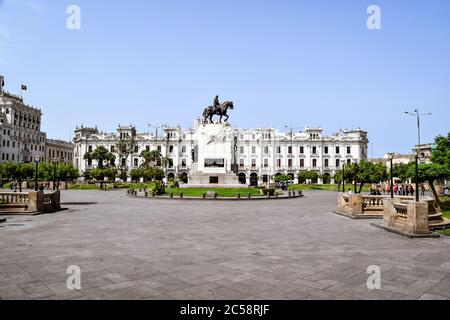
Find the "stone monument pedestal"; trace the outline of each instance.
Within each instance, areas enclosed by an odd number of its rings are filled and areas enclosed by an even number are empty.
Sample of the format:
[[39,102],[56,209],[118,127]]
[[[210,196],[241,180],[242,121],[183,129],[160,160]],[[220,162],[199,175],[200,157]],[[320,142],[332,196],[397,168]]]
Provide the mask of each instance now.
[[195,133],[194,162],[189,177],[189,182],[181,187],[185,188],[196,187],[219,188],[246,188],[247,184],[240,184],[238,178],[237,174],[233,172],[232,167],[235,161],[234,151],[235,143],[235,130],[227,123],[200,124]]

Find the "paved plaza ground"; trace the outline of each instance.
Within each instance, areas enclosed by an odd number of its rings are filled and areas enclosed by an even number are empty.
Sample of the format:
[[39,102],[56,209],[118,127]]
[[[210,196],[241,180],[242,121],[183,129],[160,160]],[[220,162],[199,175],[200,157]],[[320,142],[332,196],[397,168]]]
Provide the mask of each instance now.
[[[126,198],[123,191],[62,191],[62,203],[68,210],[46,215],[9,217],[6,223],[0,224],[0,298],[5,299],[450,299],[450,238],[428,239],[408,239],[373,227],[370,220],[354,220],[331,213],[336,205],[336,192],[305,192],[306,198],[270,201],[179,201]],[[66,285],[68,265],[78,265],[81,269],[81,290],[70,291]],[[367,268],[370,264],[381,267],[381,290],[367,289]]]

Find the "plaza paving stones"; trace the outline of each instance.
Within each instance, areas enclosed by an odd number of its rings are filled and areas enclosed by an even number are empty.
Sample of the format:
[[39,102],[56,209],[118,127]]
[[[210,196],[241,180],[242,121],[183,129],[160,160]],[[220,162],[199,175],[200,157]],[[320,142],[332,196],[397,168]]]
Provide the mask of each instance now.
[[[336,205],[336,192],[305,192],[306,198],[281,201],[251,202],[157,201],[124,197],[124,191],[62,191],[62,201],[69,210],[51,214],[29,217],[12,216],[0,225],[0,299],[450,299],[450,238],[428,239],[407,239],[373,227],[368,220],[350,220],[332,213]],[[81,290],[68,290],[66,269],[71,265],[78,265],[81,269]],[[368,275],[366,271],[371,264],[381,267],[381,290],[369,290],[366,285]]]

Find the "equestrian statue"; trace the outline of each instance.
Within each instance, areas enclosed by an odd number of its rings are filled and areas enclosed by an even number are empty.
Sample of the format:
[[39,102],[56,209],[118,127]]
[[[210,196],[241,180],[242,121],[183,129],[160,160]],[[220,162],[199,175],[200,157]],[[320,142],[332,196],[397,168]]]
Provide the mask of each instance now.
[[212,105],[205,108],[203,112],[203,123],[213,123],[213,116],[216,115],[220,116],[219,123],[222,123],[222,117],[224,116],[226,117],[225,121],[226,123],[229,117],[227,113],[228,109],[233,109],[233,102],[231,101],[225,101],[224,103],[220,104],[218,95],[215,96],[215,97]]

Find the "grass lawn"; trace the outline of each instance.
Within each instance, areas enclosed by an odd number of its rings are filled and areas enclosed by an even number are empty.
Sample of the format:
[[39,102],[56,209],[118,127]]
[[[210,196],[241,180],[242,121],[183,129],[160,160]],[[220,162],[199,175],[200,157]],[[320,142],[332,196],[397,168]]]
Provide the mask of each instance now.
[[247,196],[249,192],[253,196],[257,196],[261,195],[260,189],[252,188],[166,188],[166,194],[172,193],[176,196],[180,196],[181,191],[185,197],[186,196],[200,197],[208,191],[215,191],[218,196],[225,197],[236,197],[239,192],[242,197]]
[[97,185],[93,184],[69,184],[68,189],[71,190],[99,190],[99,188]]
[[[317,190],[334,191],[338,192],[338,185],[334,184],[296,184],[288,187],[289,190]],[[362,191],[363,192],[369,192],[371,187],[370,185],[364,185]],[[352,185],[346,184],[345,188],[347,191],[350,190],[354,191],[354,186]],[[359,186],[358,184],[357,190],[359,191]]]

